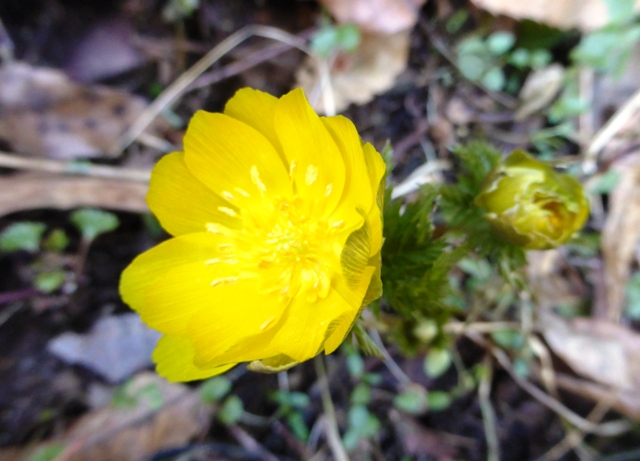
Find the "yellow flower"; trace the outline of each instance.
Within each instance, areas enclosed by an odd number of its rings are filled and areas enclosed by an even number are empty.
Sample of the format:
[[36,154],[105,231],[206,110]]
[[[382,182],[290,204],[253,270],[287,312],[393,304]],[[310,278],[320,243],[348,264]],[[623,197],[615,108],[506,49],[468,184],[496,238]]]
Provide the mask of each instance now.
[[324,352],[330,354],[341,344],[363,306],[381,295],[380,252],[382,241],[381,211],[385,165],[379,153],[368,143],[363,144],[353,124],[343,116],[317,117],[299,88],[279,99],[250,88],[240,90],[226,105],[224,114],[199,111],[190,122],[184,140],[184,151],[167,155],[154,167],[147,201],[164,228],[175,237],[137,257],[123,273],[120,288],[124,301],[140,314],[144,322],[163,333],[153,356],[160,374],[173,381],[188,381],[216,375],[241,362],[251,362],[250,368],[263,371],[280,371]]
[[476,203],[487,211],[485,216],[504,239],[526,249],[547,249],[556,247],[572,238],[576,232],[582,228],[589,214],[589,204],[582,187],[578,181],[567,174],[558,173],[549,165],[535,159],[523,151],[516,150],[490,174],[481,192],[476,199]]

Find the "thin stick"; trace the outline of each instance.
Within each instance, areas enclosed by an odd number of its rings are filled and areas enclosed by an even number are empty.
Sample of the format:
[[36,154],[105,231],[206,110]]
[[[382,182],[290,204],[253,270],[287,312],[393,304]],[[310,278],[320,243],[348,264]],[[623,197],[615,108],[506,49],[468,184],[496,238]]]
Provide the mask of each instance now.
[[584,155],[583,164],[583,172],[586,174],[591,174],[595,172],[597,168],[597,157],[599,153],[606,145],[621,129],[640,107],[640,90],[639,90],[622,106],[618,110],[609,120],[606,124],[597,131]]
[[[450,53],[445,44],[435,34],[431,29],[431,27],[423,22],[421,22],[421,26],[435,49],[454,67],[459,71],[459,67],[455,57],[452,53]],[[479,82],[471,80],[465,77],[460,73],[463,78],[486,93],[490,98],[506,107],[511,109],[515,108],[515,101],[500,93],[491,91],[485,86]]]
[[318,377],[321,394],[324,413],[326,420],[326,432],[329,445],[336,461],[349,461],[349,458],[342,443],[339,432],[333,403],[330,392],[326,370],[324,364],[324,359],[322,355],[319,355],[314,358],[314,365]]
[[384,345],[378,331],[374,328],[370,328],[368,332],[375,344],[382,353],[384,357],[383,362],[387,368],[402,385],[405,386],[412,384],[412,380],[406,375],[400,367],[393,359]]
[[478,389],[479,402],[482,416],[488,451],[487,458],[488,461],[500,461],[500,448],[497,434],[495,413],[490,398],[492,375],[493,377],[493,366],[490,355],[485,355],[484,364],[485,373],[483,373]]
[[485,322],[465,323],[457,321],[453,321],[443,325],[443,331],[446,333],[459,335],[467,332],[482,333],[489,333],[506,330],[520,330],[521,324],[517,322],[510,322],[506,321],[498,322]]
[[[118,141],[117,150],[121,151],[137,139],[159,114],[177,100],[194,81],[212,65],[233,49],[251,37],[258,36],[283,42],[314,56],[307,48],[303,39],[273,27],[253,25],[241,29],[224,40],[205,55],[188,70],[184,73],[161,93],[139,116]],[[323,65],[319,65],[320,74],[323,79],[328,80],[328,69]]]
[[628,431],[631,427],[630,423],[623,420],[613,421],[601,424],[595,424],[578,415],[557,400],[553,398],[516,373],[510,361],[505,352],[491,345],[480,336],[467,331],[466,336],[489,350],[501,366],[505,369],[518,385],[538,401],[552,410],[583,432],[606,436],[615,436]]
[[[242,60],[230,63],[224,67],[200,76],[184,91],[189,91],[209,86],[222,80],[239,74],[251,68],[276,57],[292,48],[291,44],[285,43],[280,43],[261,49],[243,58]],[[300,34],[300,38],[305,38],[310,35],[309,31],[305,31]]]
[[55,160],[23,157],[18,155],[0,151],[0,167],[15,169],[79,175],[84,176],[118,179],[126,180],[134,182],[148,182],[150,177],[150,172],[145,170],[124,169],[124,168],[92,164],[88,163],[80,163],[76,161],[63,161]]
[[[563,439],[542,456],[536,459],[536,461],[556,461],[565,455],[569,451],[575,448],[583,442],[586,435],[585,433],[577,429],[571,429]],[[603,401],[598,403],[586,418],[590,421],[596,423],[601,420],[610,409],[610,407],[607,402]]]

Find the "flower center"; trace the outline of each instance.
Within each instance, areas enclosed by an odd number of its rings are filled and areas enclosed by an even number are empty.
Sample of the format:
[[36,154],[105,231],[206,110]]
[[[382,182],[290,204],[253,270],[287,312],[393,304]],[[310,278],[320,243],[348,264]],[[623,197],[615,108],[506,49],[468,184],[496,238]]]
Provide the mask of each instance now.
[[234,230],[222,229],[217,225],[208,224],[208,231],[216,233],[223,233],[233,240],[233,244],[229,244],[228,258],[218,261],[236,264],[238,275],[231,283],[241,278],[259,278],[261,290],[265,293],[278,293],[284,297],[291,298],[302,295],[309,303],[327,297],[331,284],[331,274],[340,273],[340,257],[344,239],[339,237],[345,225],[344,221],[317,218],[321,203],[319,199],[309,200],[296,196],[291,200],[279,198],[257,202],[254,207],[242,207],[241,216],[243,224],[242,229]]

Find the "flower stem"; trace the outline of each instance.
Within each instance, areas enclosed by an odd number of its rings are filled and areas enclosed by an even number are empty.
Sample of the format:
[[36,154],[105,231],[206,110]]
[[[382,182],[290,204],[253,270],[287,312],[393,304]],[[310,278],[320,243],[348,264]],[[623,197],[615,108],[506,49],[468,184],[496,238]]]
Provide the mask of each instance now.
[[340,438],[333,402],[330,393],[326,371],[322,355],[317,355],[314,359],[314,363],[319,382],[325,418],[327,423],[326,428],[328,442],[332,452],[336,461],[350,461]]

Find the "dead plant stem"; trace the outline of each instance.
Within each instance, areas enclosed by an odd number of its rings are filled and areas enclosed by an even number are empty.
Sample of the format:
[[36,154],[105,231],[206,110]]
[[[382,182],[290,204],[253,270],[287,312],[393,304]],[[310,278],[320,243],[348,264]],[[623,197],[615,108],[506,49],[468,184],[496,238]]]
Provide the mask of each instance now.
[[611,117],[607,123],[596,132],[583,157],[583,172],[586,174],[593,174],[597,169],[597,158],[599,153],[608,143],[623,127],[640,108],[640,90],[638,90],[623,106],[619,108],[615,114]]
[[493,364],[491,359],[491,355],[487,354],[483,362],[484,367],[484,372],[480,381],[478,389],[478,393],[479,401],[487,444],[487,461],[500,461],[500,448],[497,433],[495,413],[490,398],[491,388],[491,384],[493,376]]
[[575,413],[560,402],[543,391],[527,380],[518,375],[514,369],[512,364],[507,355],[504,351],[492,345],[479,335],[471,332],[466,332],[466,336],[478,344],[488,349],[498,362],[509,374],[514,381],[524,390],[541,403],[555,412],[578,429],[586,433],[590,433],[605,436],[614,436],[619,435],[630,430],[631,425],[628,421],[620,420],[599,424],[595,424]]
[[349,458],[342,443],[338,428],[334,405],[331,397],[327,375],[324,363],[324,358],[321,354],[314,358],[314,364],[319,383],[324,413],[326,420],[326,432],[329,445],[336,461],[349,461]]
[[150,177],[150,172],[145,170],[138,170],[86,163],[80,163],[76,161],[65,161],[46,159],[22,157],[17,154],[9,153],[0,151],[0,167],[23,170],[38,171],[65,174],[126,180],[136,182],[148,182]]
[[[274,27],[255,25],[251,25],[240,30],[231,35],[216,46],[179,77],[160,94],[139,116],[119,140],[115,149],[121,151],[127,147],[139,137],[160,113],[172,105],[190,86],[200,76],[210,67],[233,49],[248,39],[257,36],[282,42],[299,49],[310,55],[316,57],[306,46],[306,42],[301,38]],[[328,69],[323,61],[317,60],[322,82],[328,82]]]

